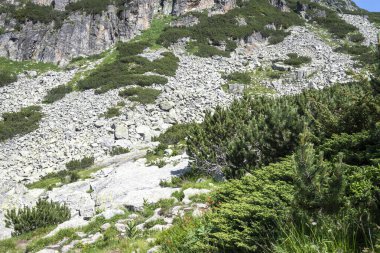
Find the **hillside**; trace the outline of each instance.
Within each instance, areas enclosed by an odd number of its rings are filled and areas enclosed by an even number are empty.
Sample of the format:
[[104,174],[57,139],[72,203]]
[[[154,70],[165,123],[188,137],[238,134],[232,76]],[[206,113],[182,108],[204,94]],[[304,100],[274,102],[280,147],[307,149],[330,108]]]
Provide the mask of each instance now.
[[380,15],[362,10],[349,0],[260,0],[238,1],[181,0],[171,1],[142,0],[136,1],[112,0],[0,0],[0,184],[0,252],[311,252],[379,252],[379,188],[380,156],[379,49]]

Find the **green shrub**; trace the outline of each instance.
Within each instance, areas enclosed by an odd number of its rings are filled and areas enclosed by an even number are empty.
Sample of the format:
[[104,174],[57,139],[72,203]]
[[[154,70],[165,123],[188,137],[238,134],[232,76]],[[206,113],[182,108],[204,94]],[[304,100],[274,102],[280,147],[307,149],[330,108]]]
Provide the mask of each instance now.
[[294,168],[291,159],[289,159],[277,164],[273,164],[253,172],[251,176],[244,177],[240,180],[232,180],[223,185],[212,194],[213,212],[210,214],[209,221],[212,231],[208,239],[212,241],[223,252],[265,252],[270,246],[271,242],[279,236],[278,230],[286,219],[290,213],[293,199],[292,172]]
[[81,90],[96,89],[95,93],[99,94],[104,93],[112,89],[134,85],[145,87],[154,84],[165,84],[169,81],[166,77],[155,75],[143,75],[148,72],[153,72],[161,75],[174,76],[178,67],[179,60],[173,53],[167,52],[161,53],[162,57],[153,61],[151,61],[141,56],[137,55],[141,53],[151,44],[144,42],[130,42],[128,43],[119,43],[117,47],[118,56],[114,62],[107,64],[101,66],[84,79],[79,81],[77,84],[78,89]]
[[353,55],[361,55],[367,53],[371,50],[369,47],[362,45],[353,45],[351,46],[346,44],[340,47],[335,50],[336,52],[345,53]]
[[129,148],[119,147],[113,147],[110,152],[110,155],[113,156],[124,154],[129,153],[130,151],[130,149]]
[[[281,41],[288,34],[282,30],[288,28],[293,25],[301,25],[304,23],[295,12],[282,12],[273,6],[266,0],[257,0],[255,1],[240,1],[240,8],[236,8],[223,15],[214,15],[209,17],[204,13],[190,14],[198,17],[199,23],[191,27],[170,27],[166,28],[157,41],[157,42],[166,47],[173,43],[177,42],[179,38],[189,37],[197,42],[190,43],[189,50],[201,57],[209,57],[214,55],[229,56],[230,52],[236,48],[235,40],[247,38],[255,31],[260,32],[266,37],[270,37],[270,43],[277,43]],[[236,17],[244,17],[247,23],[247,26],[239,26],[236,21]],[[275,30],[271,30],[264,28],[268,24],[273,24],[279,29]],[[215,47],[226,43],[226,51],[221,51]]]
[[222,76],[227,80],[235,83],[246,84],[250,84],[252,79],[251,78],[250,74],[246,72],[235,72],[228,75]]
[[71,216],[69,208],[56,202],[43,200],[40,199],[33,208],[25,207],[18,210],[14,209],[10,210],[5,214],[5,218],[6,226],[14,228],[14,235],[19,235],[35,230],[35,229],[59,224],[65,221],[70,219]]
[[55,9],[51,6],[45,6],[34,4],[30,2],[27,2],[25,6],[16,10],[13,14],[14,18],[20,23],[25,23],[25,21],[31,21],[34,23],[40,22],[46,24],[48,24],[54,21],[56,26],[60,26],[62,23],[65,17],[65,13],[59,11],[53,10]]
[[293,66],[298,66],[296,67],[303,65],[301,64],[306,64],[311,62],[313,60],[309,57],[301,56],[297,56],[299,55],[295,53],[291,53],[287,55],[289,58],[284,61],[285,64]]
[[[345,21],[338,16],[337,12],[332,10],[328,8],[315,3],[309,3],[309,9],[307,13],[311,20],[316,22],[327,30],[338,39],[342,39],[346,38],[349,33],[358,32],[358,29],[354,26],[345,22]],[[321,12],[321,11],[326,13],[326,17],[320,17],[317,13]]]
[[125,1],[121,0],[80,0],[78,1],[69,3],[66,7],[65,6],[66,11],[72,12],[81,11],[79,12],[84,12],[88,14],[101,14],[102,12],[107,10],[107,6],[113,4],[118,7],[124,6],[123,5]]
[[182,201],[183,200],[185,196],[183,191],[181,190],[179,191],[177,191],[173,192],[171,196],[176,198],[178,201]]
[[185,139],[189,133],[190,129],[195,126],[195,123],[190,123],[186,124],[178,124],[174,125],[169,128],[163,133],[161,133],[158,137],[154,137],[154,141],[157,141],[164,145],[165,149],[170,145],[174,145],[177,144],[182,141],[185,141]]
[[174,222],[173,226],[159,234],[158,235],[157,242],[160,246],[163,252],[176,252],[187,253],[206,252],[213,253],[224,251],[219,251],[214,247],[210,241],[207,241],[207,237],[210,233],[211,229],[208,223],[207,217],[203,218],[196,218],[186,215],[184,219],[179,219]]
[[106,112],[102,115],[106,118],[110,118],[117,117],[121,115],[120,108],[118,107],[112,107],[108,108]]
[[66,166],[67,170],[72,170],[85,169],[90,167],[94,165],[94,157],[84,157],[83,159],[79,160],[73,160],[67,163],[66,162]]
[[68,85],[60,85],[48,91],[47,95],[44,98],[43,102],[48,104],[53,103],[63,98],[67,94],[72,92],[73,90],[72,86]]
[[154,89],[148,88],[135,87],[131,88],[127,88],[119,92],[119,96],[123,97],[127,97],[130,99],[129,100],[138,102],[142,104],[153,104],[157,98],[161,93],[161,91]]
[[0,123],[0,142],[12,138],[17,135],[24,135],[31,132],[35,130],[39,127],[39,123],[42,118],[42,113],[40,112],[41,108],[37,106],[31,106],[22,109],[17,112],[5,113],[2,115],[3,119]]
[[364,41],[365,39],[365,37],[360,33],[355,33],[357,34],[353,34],[349,36],[349,40],[352,42],[356,43],[360,43]]
[[212,174],[222,172],[228,178],[237,178],[254,169],[275,161],[279,158],[291,154],[298,145],[298,136],[303,130],[304,126],[309,126],[313,136],[313,142],[317,144],[334,134],[343,133],[349,134],[371,128],[379,120],[379,116],[376,112],[377,104],[371,87],[367,84],[355,84],[337,85],[322,91],[310,90],[298,95],[277,98],[263,97],[254,98],[248,97],[234,103],[227,109],[217,108],[213,114],[207,114],[203,123],[192,128],[187,141],[188,153],[193,161],[193,167]]
[[194,51],[194,55],[198,55],[197,56],[206,58],[218,55],[219,56],[229,57],[229,53],[225,51],[219,49],[214,46],[198,43],[191,46],[193,47],[192,51]]
[[3,71],[0,70],[0,87],[2,87],[10,84],[17,81],[17,79],[16,75]]

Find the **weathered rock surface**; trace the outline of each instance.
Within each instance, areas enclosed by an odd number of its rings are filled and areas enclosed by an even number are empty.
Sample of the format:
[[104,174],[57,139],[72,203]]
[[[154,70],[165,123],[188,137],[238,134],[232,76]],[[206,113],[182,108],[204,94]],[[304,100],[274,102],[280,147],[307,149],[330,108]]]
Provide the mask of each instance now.
[[344,14],[340,16],[342,17],[342,19],[346,21],[348,23],[358,28],[361,34],[365,37],[365,41],[362,43],[365,45],[376,45],[378,41],[377,40],[377,35],[380,31],[377,27],[370,22],[367,17],[358,15],[352,15]]
[[[141,0],[137,1],[128,1],[122,11],[111,4],[102,14],[91,15],[83,13],[71,13],[67,19],[63,22],[62,26],[57,29],[54,23],[46,24],[27,22],[19,32],[14,29],[15,21],[6,22],[7,18],[6,15],[0,17],[0,24],[4,25],[7,23],[14,24],[7,30],[11,31],[0,36],[0,56],[10,58],[16,60],[25,60],[32,59],[45,62],[51,62],[64,65],[77,56],[98,54],[114,45],[118,41],[127,41],[148,28],[155,14],[159,13],[181,15],[191,11],[195,11],[214,8],[215,10],[223,12],[230,10],[235,6],[235,0],[222,1],[206,0],[197,1],[191,0],[168,1],[148,0]],[[70,0],[33,0],[34,3],[42,5],[52,5],[58,10],[63,11],[66,5],[76,1]]]

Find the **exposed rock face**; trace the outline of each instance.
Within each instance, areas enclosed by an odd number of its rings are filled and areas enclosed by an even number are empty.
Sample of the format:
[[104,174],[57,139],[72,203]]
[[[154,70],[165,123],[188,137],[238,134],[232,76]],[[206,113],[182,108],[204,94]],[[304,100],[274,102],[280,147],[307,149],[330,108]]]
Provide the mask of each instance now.
[[312,2],[321,3],[326,5],[335,9],[342,10],[348,10],[353,11],[358,9],[356,5],[353,1],[349,0],[312,0]]
[[73,2],[77,2],[79,0],[32,0],[33,3],[40,5],[48,6],[52,6],[57,10],[61,10],[61,11],[65,10],[66,5],[67,5]]
[[[149,27],[154,15],[158,13],[180,15],[190,11],[196,11],[206,9],[211,9],[224,12],[229,10],[235,6],[235,0],[181,0],[173,2],[165,0],[164,1],[152,0],[138,0],[127,2],[125,10],[121,11],[114,6],[108,6],[108,10],[103,12],[102,15],[87,15],[80,13],[73,13],[66,19],[61,27],[57,30],[52,23],[48,25],[39,23],[35,24],[30,22],[22,26],[21,32],[14,29],[8,29],[12,31],[0,36],[0,56],[10,58],[16,60],[25,60],[32,59],[45,62],[52,62],[57,64],[64,65],[68,63],[70,59],[83,55],[91,55],[96,54],[108,49],[118,41],[127,41]],[[41,5],[52,5],[58,10],[64,10],[66,5],[77,0],[33,0],[34,3]],[[0,15],[0,24],[5,23],[6,15]],[[15,23],[10,21],[10,28],[15,27]]]
[[153,0],[143,0],[132,2],[127,6],[126,10],[118,14],[118,10],[113,6],[109,6],[108,10],[101,15],[86,15],[78,13],[72,13],[59,30],[54,30],[54,23],[50,25],[27,23],[20,32],[11,32],[0,36],[0,56],[8,57],[17,60],[21,60],[32,59],[47,62],[51,62],[64,65],[72,58],[81,55],[90,55],[99,53],[109,48],[119,40],[125,41],[133,37],[141,31],[148,28],[154,15],[158,11],[159,5],[158,1]]
[[270,3],[274,6],[282,11],[286,12],[290,11],[289,7],[287,5],[285,0],[270,0]]

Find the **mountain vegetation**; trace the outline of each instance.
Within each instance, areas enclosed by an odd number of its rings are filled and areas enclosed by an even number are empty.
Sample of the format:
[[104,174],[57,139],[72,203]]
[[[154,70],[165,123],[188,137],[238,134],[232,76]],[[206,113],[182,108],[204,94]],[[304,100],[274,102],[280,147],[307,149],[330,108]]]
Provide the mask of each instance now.
[[14,112],[2,113],[2,120],[0,120],[0,142],[4,141],[13,137],[17,135],[23,135],[38,129],[39,123],[42,118],[41,108],[37,106],[32,106],[24,108],[23,107],[20,111]]

